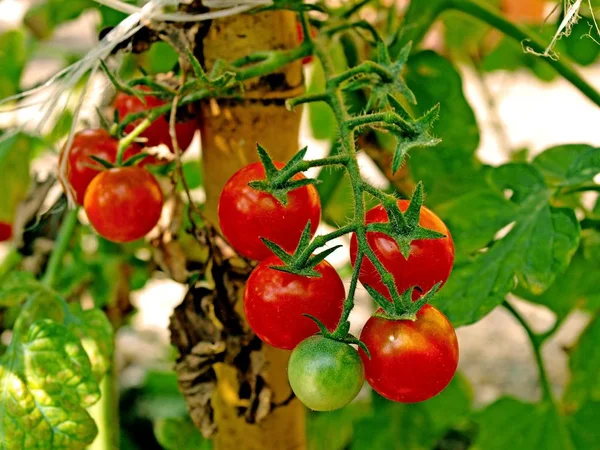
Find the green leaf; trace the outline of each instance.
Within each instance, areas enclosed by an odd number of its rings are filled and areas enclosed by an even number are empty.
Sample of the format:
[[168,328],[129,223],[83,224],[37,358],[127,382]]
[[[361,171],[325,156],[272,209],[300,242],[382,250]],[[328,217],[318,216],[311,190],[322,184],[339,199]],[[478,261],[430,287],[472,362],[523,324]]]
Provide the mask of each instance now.
[[531,450],[535,449],[554,450],[576,450],[574,446],[565,423],[554,407],[546,404],[534,404],[524,403],[518,400],[505,397],[490,405],[475,418],[480,429],[473,447],[485,450]]
[[159,41],[152,44],[148,52],[144,54],[144,61],[142,66],[148,74],[156,74],[167,73],[172,70],[178,61],[179,57],[176,51],[166,42]]
[[442,393],[426,402],[413,404],[403,404],[390,402],[374,394],[374,410],[369,416],[361,420],[355,425],[354,436],[351,447],[352,450],[387,450],[391,449],[400,450],[428,450],[436,448],[435,444],[443,437],[446,432],[466,419],[470,413],[472,400],[472,393],[467,381],[458,373]]
[[423,51],[412,56],[408,61],[405,80],[419,101],[413,112],[416,116],[424,114],[440,102],[440,119],[434,122],[431,134],[441,138],[442,142],[433,148],[416,148],[411,151],[410,168],[414,179],[422,181],[427,188],[429,194],[427,198],[428,205],[434,206],[484,184],[483,174],[479,171],[480,167],[474,156],[479,143],[479,130],[474,114],[463,93],[461,76],[448,60],[431,51]]
[[517,209],[513,203],[505,199],[503,195],[496,190],[486,188],[476,191],[471,191],[436,206],[435,212],[441,216],[450,230],[454,241],[457,253],[471,254],[488,245],[499,230],[510,223],[514,219]]
[[571,373],[571,378],[564,395],[563,401],[569,410],[575,410],[581,407],[585,403],[589,401],[600,402],[600,364],[600,348],[598,344],[600,341],[600,316],[597,315],[583,332],[571,353],[569,362]]
[[209,450],[213,448],[212,441],[205,439],[194,425],[189,417],[175,417],[160,419],[154,424],[154,432],[157,440],[165,450]]
[[572,25],[570,35],[564,40],[564,44],[567,54],[576,62],[581,65],[586,66],[594,63],[600,54],[600,47],[591,36],[594,33],[593,28],[593,20],[582,18],[576,23]]
[[56,27],[66,22],[76,19],[86,10],[96,5],[92,0],[72,0],[65,2],[62,0],[47,0],[43,2],[34,4],[26,13],[24,19],[25,26],[39,39],[46,39],[51,37]]
[[[312,134],[315,139],[328,140],[334,139],[337,135],[337,127],[335,117],[330,107],[325,102],[310,102],[308,105],[308,116]],[[320,60],[316,59],[313,65],[312,74],[307,87],[307,94],[314,94],[323,92],[325,85],[325,77]]]
[[72,315],[68,323],[68,329],[76,336],[80,339],[81,343],[87,354],[90,362],[92,371],[99,382],[109,370],[112,363],[112,357],[114,349],[113,335],[114,333],[112,326],[105,313],[98,309],[82,310],[78,305],[71,308]]
[[595,277],[590,274],[600,272],[600,264],[591,262],[584,258],[583,251],[580,249],[575,255],[566,271],[556,278],[555,282],[544,292],[538,295],[533,294],[522,287],[518,286],[514,293],[518,296],[527,300],[546,306],[556,313],[558,317],[565,317],[569,312],[575,308],[583,309],[593,311],[600,308],[600,291]]
[[32,448],[83,449],[93,441],[97,433],[97,428],[85,408],[90,406],[99,399],[100,393],[85,351],[77,338],[62,325],[47,319],[43,319],[32,324],[22,342],[16,330],[10,347],[0,361],[0,440],[7,448],[28,450]]
[[600,427],[598,427],[598,413],[600,410],[600,402],[589,402],[584,405],[573,415],[567,418],[567,423],[569,427],[574,445],[576,450],[589,450],[595,448],[600,440]]
[[0,100],[20,92],[20,86],[21,78],[29,53],[24,32],[21,30],[11,30],[0,34],[0,66],[2,69],[0,72]]
[[344,408],[334,411],[326,413],[320,413],[310,412],[307,417],[307,428],[308,450],[345,450],[351,444],[353,437],[354,429],[356,422],[365,417],[371,413],[371,408],[369,404],[362,402],[354,402]]
[[512,201],[517,209],[513,220],[515,224],[505,237],[495,242],[486,252],[480,253],[469,263],[456,267],[448,282],[435,299],[433,303],[440,308],[456,326],[468,324],[478,320],[502,302],[506,296],[515,286],[515,277],[524,289],[539,295],[550,287],[558,275],[567,268],[579,244],[580,236],[580,225],[572,209],[550,207],[551,191],[544,187],[542,177],[533,166],[522,164],[508,164],[499,168],[491,177],[501,189],[509,189],[513,191]]
[[18,305],[26,299],[30,295],[32,291],[38,289],[39,283],[30,272],[12,272],[0,279],[0,306],[9,307]]
[[11,134],[0,137],[0,173],[2,174],[0,178],[0,189],[3,193],[0,197],[0,220],[12,223],[18,204],[25,199],[29,186],[30,180],[29,165],[32,154],[32,143],[34,138],[22,133]]
[[587,145],[577,145],[573,144],[554,147],[546,150],[535,158],[532,163],[543,175],[548,184],[564,186],[571,186],[590,181],[600,172],[600,149]]

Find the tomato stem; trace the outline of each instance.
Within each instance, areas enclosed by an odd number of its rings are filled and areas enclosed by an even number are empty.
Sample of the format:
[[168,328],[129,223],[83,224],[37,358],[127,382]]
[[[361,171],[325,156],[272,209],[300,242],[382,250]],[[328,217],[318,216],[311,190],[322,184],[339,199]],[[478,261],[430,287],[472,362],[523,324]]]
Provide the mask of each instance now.
[[77,207],[68,211],[60,228],[59,234],[49,260],[42,282],[46,286],[51,287],[54,285],[57,276],[59,272],[62,261],[68,249],[71,238],[78,222],[78,215],[79,207]]
[[555,400],[553,395],[541,352],[541,348],[546,336],[535,333],[523,317],[509,302],[505,300],[502,305],[524,328],[528,336],[532,346],[536,362],[538,369],[539,379],[542,391],[542,395],[543,401],[549,402],[550,404],[555,405]]

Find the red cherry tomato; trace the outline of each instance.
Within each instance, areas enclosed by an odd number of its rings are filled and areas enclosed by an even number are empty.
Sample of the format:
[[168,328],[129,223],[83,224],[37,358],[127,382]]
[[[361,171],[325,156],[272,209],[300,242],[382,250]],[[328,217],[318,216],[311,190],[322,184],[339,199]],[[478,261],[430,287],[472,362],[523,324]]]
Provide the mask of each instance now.
[[[115,101],[115,106],[121,120],[128,114],[140,113],[165,104],[164,100],[149,95],[144,97],[145,103],[140,99],[134,96],[119,92]],[[173,153],[174,151],[169,131],[169,124],[168,120],[165,116],[161,116],[153,122],[140,136],[147,139],[147,146],[157,146],[164,143]],[[189,120],[184,122],[178,122],[175,127],[178,145],[181,151],[185,151],[190,145],[198,126],[194,120]],[[141,121],[141,119],[127,126],[124,131],[129,134]],[[151,90],[143,85],[137,88],[146,91]]]
[[[297,40],[300,44],[304,39],[304,34],[303,29],[301,23],[297,23],[296,29],[297,31]],[[302,59],[302,64],[308,64],[312,62],[314,58],[312,57],[314,56],[307,56]],[[316,34],[315,30],[311,28],[310,36],[315,38]]]
[[300,342],[318,331],[318,326],[309,318],[302,315],[309,314],[317,318],[332,332],[341,317],[345,295],[344,285],[334,268],[326,261],[321,262],[314,268],[323,276],[319,277],[305,277],[273,269],[269,266],[283,265],[275,255],[262,261],[253,271],[246,284],[244,295],[244,303],[246,318],[251,328],[260,339],[274,347],[291,350]]
[[12,237],[12,224],[0,221],[0,242],[4,242],[10,240]]
[[90,184],[85,194],[84,207],[90,223],[99,234],[110,241],[119,242],[129,242],[142,238],[156,225],[160,217],[163,203],[163,195],[157,180],[147,171],[138,167],[121,167],[107,170],[98,175]]
[[369,319],[362,331],[360,338],[372,354],[370,360],[364,351],[359,348],[359,353],[365,368],[366,379],[376,392],[391,400],[404,403],[410,403],[424,401],[438,394],[449,384],[457,369],[459,354],[458,343],[454,329],[444,314],[431,305],[427,304],[418,312],[416,321],[404,320],[395,320],[374,316]]
[[[89,157],[94,156],[115,164],[118,147],[118,140],[113,137],[104,129],[85,129],[75,134],[73,139],[71,148],[69,150],[66,165],[66,177],[68,182],[68,186],[63,186],[64,189],[70,191],[78,204],[83,205],[85,192],[92,179],[105,168],[100,164]],[[141,152],[142,148],[138,144],[133,144],[125,150],[124,159],[125,160],[132,156]],[[66,153],[66,148],[62,149],[59,164],[61,164]]]
[[[434,230],[444,234],[445,238],[438,239],[416,240],[412,242],[409,258],[405,259],[394,240],[385,234],[377,232],[367,232],[367,240],[369,245],[383,265],[393,276],[399,293],[403,292],[412,286],[419,286],[413,293],[413,299],[428,291],[438,282],[445,283],[450,275],[454,260],[454,245],[449,230],[441,219],[429,209],[423,206],[421,210],[419,225],[425,228]],[[370,286],[390,300],[391,297],[379,274],[368,258],[363,258],[359,279],[362,283]],[[383,206],[379,205],[368,211],[366,215],[367,223],[385,222],[389,219]],[[358,244],[354,234],[351,239],[350,255],[352,263],[355,263]],[[398,204],[401,210],[405,211],[409,204],[409,200],[399,200]]]
[[[315,234],[321,215],[320,201],[316,188],[311,185],[302,187],[289,192],[287,205],[283,205],[270,194],[252,188],[247,184],[252,181],[265,179],[265,171],[261,163],[253,163],[241,169],[232,176],[224,187],[219,200],[218,211],[219,221],[223,234],[236,251],[242,255],[257,260],[262,260],[273,254],[259,238],[263,237],[269,239],[290,252],[295,251],[303,230],[310,219],[311,225],[311,237]],[[296,174],[295,180],[305,178],[300,174]],[[279,168],[283,167],[283,163],[274,163]]]

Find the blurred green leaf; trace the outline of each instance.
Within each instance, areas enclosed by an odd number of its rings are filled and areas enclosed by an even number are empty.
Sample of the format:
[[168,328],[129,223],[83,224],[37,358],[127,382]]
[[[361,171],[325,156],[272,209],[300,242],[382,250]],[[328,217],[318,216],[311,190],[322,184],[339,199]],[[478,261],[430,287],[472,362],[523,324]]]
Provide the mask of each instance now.
[[421,115],[440,102],[440,118],[434,123],[433,136],[442,138],[442,142],[433,148],[419,148],[412,150],[409,164],[414,180],[423,182],[427,189],[427,205],[433,206],[453,198],[483,184],[483,174],[479,171],[480,165],[473,156],[479,144],[479,130],[474,114],[463,93],[461,77],[451,63],[441,56],[431,51],[425,51],[416,54],[409,59],[407,67],[406,82],[418,100],[415,115]]
[[160,42],[153,43],[148,51],[143,54],[143,68],[150,74],[155,74],[166,73],[172,70],[177,63],[179,58],[178,54],[170,45],[165,42],[159,41]]
[[479,426],[479,431],[474,447],[483,450],[531,450],[535,449],[554,450],[576,450],[565,423],[554,407],[546,404],[534,404],[524,403],[518,400],[505,397],[495,402],[477,415],[476,421]]
[[[182,168],[185,179],[190,190],[192,190],[203,186],[203,173],[202,166],[200,160],[191,160],[183,163]],[[178,189],[183,190],[182,184],[180,183]]]
[[[600,53],[600,46],[594,39],[598,38],[597,32],[595,31],[592,19],[582,18],[576,23],[572,25],[571,33],[568,37],[564,38],[564,46],[569,57],[579,64],[585,66],[593,64],[597,60]],[[560,17],[560,21],[564,17]]]
[[567,419],[575,449],[580,450],[589,450],[595,448],[600,441],[600,427],[598,427],[598,418],[600,411],[600,402],[588,402],[581,407],[575,414]]
[[600,149],[588,145],[576,144],[565,145],[549,148],[537,156],[532,163],[542,174],[548,184],[564,186],[571,186],[590,181],[600,172]]
[[38,289],[39,283],[31,273],[27,272],[11,272],[0,279],[0,306],[9,307],[18,305],[26,299],[30,295],[32,291]]
[[423,403],[409,404],[401,404],[388,401],[378,396],[375,397],[373,413],[356,424],[351,449],[356,450],[430,450],[434,448],[436,443],[446,434],[448,430],[466,420],[471,411],[472,395],[470,387],[467,382],[461,375],[457,375],[446,389],[439,395]]
[[579,245],[580,226],[572,209],[550,207],[552,192],[544,183],[542,175],[532,165],[513,163],[496,168],[490,175],[494,185],[502,192],[509,189],[512,193],[511,201],[514,205],[514,225],[505,237],[497,241],[485,252],[478,254],[471,263],[456,267],[447,283],[433,301],[449,318],[455,326],[468,324],[478,320],[502,302],[507,294],[515,288],[515,276],[523,288],[538,295],[550,287],[558,275],[566,269]]
[[[331,140],[337,136],[337,129],[335,117],[329,106],[323,102],[312,102],[307,105],[309,121],[313,137],[316,139]],[[314,62],[311,76],[307,88],[307,94],[319,93],[323,91],[325,86],[325,76],[320,62],[317,58]]]
[[20,86],[21,78],[29,53],[24,32],[21,30],[11,30],[0,34],[0,66],[2,69],[0,72],[0,99],[11,96],[20,92]]
[[34,3],[25,14],[24,21],[25,26],[39,39],[47,39],[52,35],[56,27],[64,23],[75,19],[88,9],[97,5],[93,0],[71,0],[66,2],[62,0],[45,0],[44,2]]
[[308,414],[307,423],[308,450],[345,450],[349,446],[353,439],[353,435],[356,422],[372,413],[370,405],[363,401],[358,401],[338,410],[325,413],[318,413],[312,412]]
[[571,378],[564,395],[563,401],[567,406],[570,411],[579,409],[585,402],[600,402],[600,354],[600,348],[598,344],[600,341],[600,316],[597,315],[591,322],[581,335],[574,349],[571,350],[569,363],[571,372]]
[[35,139],[23,133],[16,133],[11,135],[7,135],[0,137],[0,184],[0,188],[2,192],[2,196],[0,196],[0,220],[8,222],[12,222],[18,205],[26,196],[29,187],[30,179],[29,166]]
[[190,418],[188,416],[181,417],[161,419],[156,422],[154,426],[155,435],[159,443],[167,450],[209,450],[213,448],[212,441],[203,438],[201,434],[193,424]]
[[584,258],[581,248],[575,255],[566,271],[558,276],[553,284],[546,291],[536,296],[519,285],[514,292],[517,296],[548,307],[560,317],[565,317],[572,309],[576,308],[588,310],[595,310],[600,308],[600,294],[596,277],[591,275],[600,271],[600,264],[594,263],[589,261]]

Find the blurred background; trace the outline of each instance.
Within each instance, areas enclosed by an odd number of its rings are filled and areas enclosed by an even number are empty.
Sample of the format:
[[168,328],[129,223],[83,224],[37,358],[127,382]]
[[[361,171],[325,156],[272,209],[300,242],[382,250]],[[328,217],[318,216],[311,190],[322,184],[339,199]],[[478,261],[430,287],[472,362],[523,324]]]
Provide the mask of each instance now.
[[[450,15],[426,37],[425,45],[450,57],[461,74],[464,93],[475,113],[481,136],[477,154],[483,162],[496,166],[523,155],[532,155],[555,144],[578,143],[600,145],[600,110],[567,82],[555,76],[540,57],[525,55],[521,48],[488,29],[471,29],[471,36],[457,35],[447,31],[449,21],[454,21],[455,28],[471,27],[458,13]],[[117,369],[120,373],[121,416],[124,439],[131,448],[154,448],[155,442],[151,439],[144,443],[142,429],[151,434],[156,419],[184,414],[185,407],[172,370],[175,353],[169,344],[168,319],[186,292],[186,287],[167,278],[162,272],[156,271],[132,293],[133,313],[124,323],[117,335]],[[59,2],[27,0],[0,0],[0,98],[38,86],[67,65],[80,59],[97,44],[99,31],[118,22],[123,15],[81,1]],[[505,393],[526,400],[536,400],[539,395],[537,372],[530,345],[524,330],[502,308],[497,308],[479,323],[457,329],[461,349],[460,370],[472,384],[476,406],[487,405]],[[584,312],[572,312],[543,349],[553,389],[560,394],[568,378],[566,351],[590,319]],[[590,32],[589,19],[584,18],[574,28],[570,37],[559,40],[556,50],[558,57],[566,55],[579,61],[582,76],[600,90],[599,46],[586,34]],[[516,20],[533,23],[532,27],[546,37],[551,37],[561,19],[561,8],[554,2],[515,2],[501,2],[506,12]],[[308,145],[310,158],[325,155],[331,143],[327,136],[314,132],[318,117],[311,118],[306,108],[299,147]],[[515,305],[536,331],[542,332],[554,326],[555,314],[545,307],[515,300]],[[161,45],[136,58],[151,74],[168,71],[177,57]],[[16,111],[0,113],[0,128],[7,129],[16,126],[31,127],[40,121],[40,113],[36,105]],[[92,105],[102,103],[107,94],[105,82],[97,81],[88,93],[81,118],[83,122],[96,120]],[[33,170],[44,175],[56,170],[58,146],[53,152],[41,151],[35,155]],[[364,290],[359,288],[358,306],[350,317],[357,332],[369,316],[372,306]],[[375,185],[386,186],[388,181],[369,157],[362,153],[360,161],[364,176]],[[349,279],[348,239],[339,239],[344,248],[336,251],[329,259]],[[189,171],[199,170],[200,143],[198,136],[184,157]],[[310,64],[304,67],[307,81],[314,83],[319,69]],[[70,121],[58,125],[59,143],[66,135]],[[194,199],[202,202],[203,194],[200,180],[193,191]],[[0,244],[0,260],[8,254],[9,248]],[[134,63],[126,59],[122,70],[126,72]],[[3,333],[2,341],[6,346],[11,334]],[[98,276],[109,277],[105,269],[99,269]],[[322,225],[321,233],[331,228]],[[140,260],[150,257],[141,253]]]

